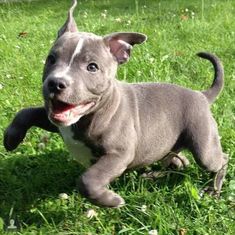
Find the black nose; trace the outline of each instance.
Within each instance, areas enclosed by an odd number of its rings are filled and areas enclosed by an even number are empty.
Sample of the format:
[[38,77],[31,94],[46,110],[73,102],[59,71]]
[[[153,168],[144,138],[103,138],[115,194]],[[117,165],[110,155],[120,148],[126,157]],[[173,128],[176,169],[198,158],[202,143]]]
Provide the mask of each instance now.
[[59,93],[66,89],[68,87],[68,83],[62,78],[49,78],[47,85],[48,87],[49,92],[54,93]]

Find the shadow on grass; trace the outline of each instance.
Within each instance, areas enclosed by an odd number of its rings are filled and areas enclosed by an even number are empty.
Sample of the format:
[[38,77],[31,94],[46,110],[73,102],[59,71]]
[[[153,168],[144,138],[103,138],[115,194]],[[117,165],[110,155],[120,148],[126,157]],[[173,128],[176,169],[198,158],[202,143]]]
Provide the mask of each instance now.
[[[35,217],[33,220],[29,218],[29,211],[37,206],[43,200],[52,199],[52,201],[56,199],[60,193],[72,194],[76,188],[76,180],[83,171],[83,169],[75,161],[68,161],[68,152],[58,151],[49,152],[28,156],[24,154],[20,155],[16,155],[10,158],[0,160],[0,216],[7,222],[10,218],[12,209],[13,211],[13,215],[17,215],[21,221],[38,224]],[[136,188],[132,188],[133,182],[145,181],[145,189],[150,192],[156,187],[160,189],[163,187],[167,186],[170,190],[183,181],[185,177],[181,174],[177,174],[173,176],[169,174],[156,180],[146,180],[141,177],[142,170],[138,172],[132,172],[125,174],[122,176],[112,184],[113,189],[118,192],[122,188],[126,191],[135,191],[138,187],[138,183],[134,183]],[[61,217],[53,213],[54,214],[48,217]]]
[[[75,161],[68,161],[67,157],[68,153],[64,151],[58,150],[57,151],[41,153],[29,156],[24,154],[20,155],[12,155],[12,157],[0,160],[0,216],[8,225],[11,218],[18,221],[20,227],[33,224],[39,226],[45,224],[45,219],[41,216],[41,212],[47,219],[50,224],[59,225],[68,215],[77,216],[84,213],[86,205],[82,202],[89,202],[85,199],[82,199],[78,194],[74,193],[76,186],[76,180],[84,170]],[[139,204],[141,200],[149,200],[147,199],[138,199],[138,195],[142,196],[146,193],[140,191],[143,190],[155,194],[156,190],[170,196],[172,191],[179,185],[184,183],[188,176],[194,178],[192,170],[188,170],[168,173],[164,176],[153,180],[148,180],[141,177],[143,170],[138,171],[128,172],[112,183],[112,189],[118,193],[123,192],[126,197],[127,203],[134,204],[133,199],[130,195],[136,192],[135,197]],[[60,201],[58,195],[61,193],[66,193],[72,197],[72,195],[78,195],[75,199],[69,202],[69,205],[65,205]],[[187,199],[187,192],[179,191],[179,206],[185,207],[185,203],[190,203],[191,200],[181,203],[182,196]],[[158,166],[153,165],[153,170],[158,171],[162,169]],[[151,199],[149,203],[153,203]],[[195,175],[195,178],[199,177]]]
[[61,151],[56,152],[54,151],[48,153],[28,156],[24,155],[17,155],[14,157],[0,161],[0,216],[7,222],[10,218],[13,209],[13,215],[19,216],[21,220],[26,221],[28,216],[29,211],[38,201],[49,198],[58,198],[59,193],[72,193],[76,187],[76,178],[80,175],[82,170],[76,162],[67,160],[65,152]]

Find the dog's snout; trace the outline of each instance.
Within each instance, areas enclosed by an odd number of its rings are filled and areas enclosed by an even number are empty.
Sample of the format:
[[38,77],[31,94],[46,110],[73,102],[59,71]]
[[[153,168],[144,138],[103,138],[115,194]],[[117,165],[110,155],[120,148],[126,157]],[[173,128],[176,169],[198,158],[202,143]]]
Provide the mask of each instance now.
[[62,78],[49,78],[47,85],[48,87],[49,92],[58,93],[62,92],[64,90],[68,87],[68,82],[67,82]]

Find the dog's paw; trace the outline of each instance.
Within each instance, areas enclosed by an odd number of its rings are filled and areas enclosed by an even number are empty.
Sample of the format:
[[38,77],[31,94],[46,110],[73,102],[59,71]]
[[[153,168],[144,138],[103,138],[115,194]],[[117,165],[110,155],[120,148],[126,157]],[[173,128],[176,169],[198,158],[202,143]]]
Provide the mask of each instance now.
[[219,198],[220,196],[221,191],[225,175],[226,175],[227,168],[228,164],[227,161],[227,157],[225,154],[226,162],[222,168],[218,171],[219,172],[213,173],[214,177],[214,178],[210,185],[206,187],[201,191],[201,195],[207,194],[211,196],[214,196],[215,198]]
[[15,149],[23,140],[26,134],[26,130],[25,132],[23,128],[21,128],[14,126],[11,125],[5,130],[4,135],[3,143],[6,150],[11,151]]
[[106,190],[98,197],[92,200],[93,203],[100,206],[104,207],[108,207],[117,208],[121,207],[125,205],[125,202],[123,198],[117,194],[110,190]]
[[125,203],[124,199],[122,197],[115,193],[111,190],[107,189],[104,185],[99,187],[99,182],[90,177],[87,177],[87,175],[84,175],[78,179],[77,182],[77,186],[78,190],[82,196],[86,197],[89,200],[94,204],[103,207],[110,207],[115,208],[123,206]]
[[200,196],[203,197],[205,195],[214,196],[212,197],[219,198],[220,196],[220,191],[215,189],[213,186],[206,186],[208,187],[203,188],[200,193]]
[[168,154],[162,161],[163,167],[166,168],[182,169],[188,166],[189,164],[189,163],[188,159],[184,156],[180,154],[177,154],[172,152]]

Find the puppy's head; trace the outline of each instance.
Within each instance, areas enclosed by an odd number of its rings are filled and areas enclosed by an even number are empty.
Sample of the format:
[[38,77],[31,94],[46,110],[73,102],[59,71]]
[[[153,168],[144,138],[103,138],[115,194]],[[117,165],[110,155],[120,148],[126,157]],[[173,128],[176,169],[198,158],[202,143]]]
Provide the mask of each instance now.
[[83,116],[94,111],[99,105],[100,100],[110,89],[114,81],[118,64],[126,62],[129,58],[131,49],[134,44],[140,44],[146,40],[146,36],[138,33],[114,33],[103,37],[90,33],[79,32],[73,17],[73,11],[77,2],[74,0],[73,4],[68,13],[68,17],[65,23],[59,31],[58,36],[47,58],[43,75],[43,93],[45,102],[45,106],[48,112],[49,119],[57,126],[68,126],[78,121]]

